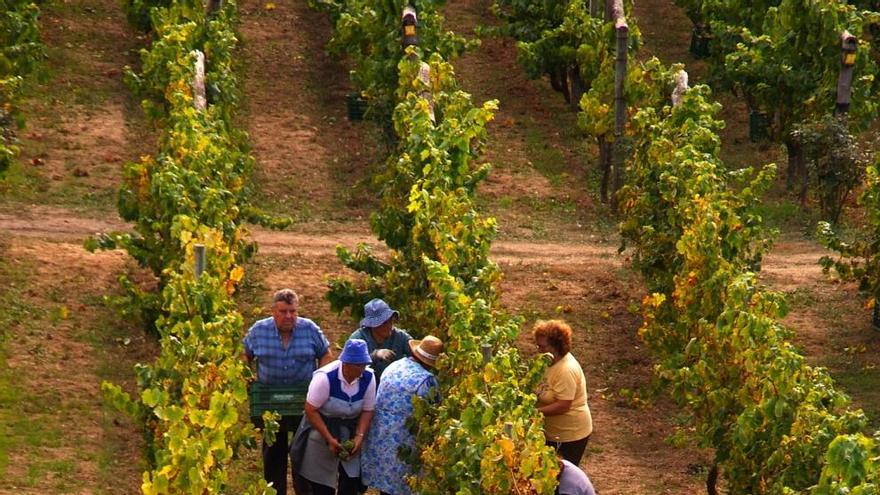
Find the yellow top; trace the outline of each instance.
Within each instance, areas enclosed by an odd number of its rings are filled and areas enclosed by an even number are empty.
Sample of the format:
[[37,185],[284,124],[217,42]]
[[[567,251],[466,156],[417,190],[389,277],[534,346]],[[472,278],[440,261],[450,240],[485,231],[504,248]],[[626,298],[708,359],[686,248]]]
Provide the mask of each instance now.
[[569,442],[582,439],[591,434],[592,430],[592,418],[587,402],[587,395],[585,377],[582,368],[572,354],[569,353],[548,368],[538,388],[538,405],[542,406],[550,404],[559,400],[572,400],[571,408],[566,413],[545,417],[545,435],[547,440],[555,442]]

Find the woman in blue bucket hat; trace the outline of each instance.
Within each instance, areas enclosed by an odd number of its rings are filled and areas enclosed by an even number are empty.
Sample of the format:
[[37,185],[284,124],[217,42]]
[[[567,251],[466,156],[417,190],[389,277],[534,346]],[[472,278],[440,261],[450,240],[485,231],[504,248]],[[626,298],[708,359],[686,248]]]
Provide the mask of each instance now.
[[295,471],[309,481],[313,495],[356,495],[364,492],[365,488],[361,482],[360,452],[373,417],[376,398],[376,379],[372,370],[367,366],[372,362],[366,342],[360,339],[350,339],[345,345],[339,359],[316,370],[310,383],[304,408],[305,416],[296,434],[291,451]]
[[399,318],[399,313],[391,308],[383,299],[375,298],[364,305],[364,317],[360,323],[360,327],[351,334],[350,339],[361,339],[366,342],[373,362],[372,366],[377,376],[377,380],[381,379],[382,374],[389,364],[397,360],[411,355],[409,343],[413,338],[405,331],[394,326],[395,321]]

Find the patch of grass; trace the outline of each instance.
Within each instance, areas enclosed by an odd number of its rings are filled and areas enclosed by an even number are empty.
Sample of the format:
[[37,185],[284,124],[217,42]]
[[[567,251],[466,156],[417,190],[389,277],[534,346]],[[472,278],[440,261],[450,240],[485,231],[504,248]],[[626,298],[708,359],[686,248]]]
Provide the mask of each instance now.
[[8,341],[19,331],[35,331],[45,312],[28,304],[24,296],[28,286],[27,274],[32,273],[34,268],[32,264],[22,260],[15,260],[7,254],[8,246],[0,243],[0,280],[5,280],[0,289],[0,307],[5,308],[0,313],[0,479],[8,479],[9,457],[10,452],[24,450],[57,444],[61,434],[51,421],[34,421],[33,415],[35,411],[45,411],[46,399],[50,399],[51,393],[39,394],[21,387],[17,371],[8,367]]
[[778,197],[768,198],[756,207],[756,211],[760,214],[766,227],[786,232],[799,232],[804,235],[811,236],[819,219],[816,213],[808,209],[803,208],[797,201],[784,196]]
[[25,481],[26,485],[32,487],[38,486],[40,482],[44,480],[50,475],[61,475],[56,481],[54,488],[63,490],[71,487],[71,485],[65,481],[70,479],[75,470],[75,464],[73,460],[67,459],[61,460],[38,460],[28,465]]
[[871,432],[880,426],[880,373],[875,369],[869,369],[860,366],[847,370],[838,371],[834,373],[835,382],[848,394],[853,398],[856,406],[864,410],[869,419]]
[[[20,255],[10,256],[0,240],[0,279],[5,281],[0,289],[0,336],[0,493],[20,487],[34,487],[44,491],[67,493],[130,493],[140,476],[130,466],[142,466],[142,461],[131,452],[132,436],[138,436],[138,426],[121,420],[118,413],[107,413],[96,407],[94,395],[70,394],[53,386],[37,387],[21,377],[45,361],[66,359],[67,354],[52,353],[67,339],[90,344],[89,354],[94,357],[97,378],[86,372],[89,383],[95,378],[121,384],[129,390],[134,379],[132,368],[136,357],[121,344],[122,339],[143,333],[134,322],[122,321],[98,294],[72,288],[80,282],[78,278],[68,278],[49,288],[31,275],[38,272],[35,259]],[[70,418],[81,418],[87,422],[97,419],[101,441],[97,448],[85,448],[80,444],[82,433],[66,429]],[[16,339],[16,352],[27,356],[12,370],[7,363],[11,339]],[[95,479],[83,479],[78,474],[96,465],[98,482],[96,486],[86,486]],[[49,342],[45,336],[47,328],[64,329]],[[25,461],[10,465],[12,459]],[[143,344],[136,352],[142,354]],[[71,314],[61,311],[68,307]]]
[[[87,299],[86,304],[105,307],[103,311],[98,312],[99,317],[92,329],[83,329],[76,336],[89,341],[101,357],[96,368],[96,373],[99,380],[121,385],[126,389],[130,389],[135,376],[133,368],[135,363],[129,347],[135,345],[133,336],[144,335],[144,331],[137,321],[120,322],[111,300]],[[114,486],[121,470],[125,470],[132,465],[139,466],[140,470],[148,469],[144,457],[132,457],[132,452],[126,448],[131,444],[131,436],[140,436],[141,426],[132,419],[105,405],[101,425],[104,435],[111,440],[103,443],[100,451],[91,454],[98,468],[98,486],[110,487]],[[81,404],[83,411],[94,408],[94,404]],[[118,493],[118,491],[109,490],[103,493]],[[71,403],[70,408],[78,406]]]
[[11,202],[32,203],[38,198],[38,193],[47,191],[48,189],[46,181],[39,174],[34,168],[27,165],[20,159],[16,159],[0,178],[0,196],[2,196],[4,202],[11,201]]
[[819,301],[817,294],[812,289],[805,287],[800,287],[785,294],[786,300],[791,308],[791,309],[798,308],[807,308],[815,306]]
[[[74,212],[79,212],[106,215],[108,211],[112,211],[116,202],[117,194],[117,188],[97,188],[70,174],[66,174],[58,180],[42,176],[39,169],[32,166],[23,159],[16,159],[4,175],[0,179],[0,194],[3,198],[2,203],[6,204],[17,203],[30,203],[49,204],[67,208]],[[53,190],[59,191],[63,189],[64,194],[52,194]]]
[[[101,155],[92,151],[90,144],[76,144],[80,125],[87,125],[95,118],[106,113],[108,105],[123,104],[125,116],[135,122],[124,134],[137,134],[130,141],[132,145],[119,150],[123,159],[138,155],[136,148],[146,147],[152,140],[143,138],[148,132],[139,105],[121,82],[121,68],[125,65],[137,65],[138,56],[131,50],[142,46],[143,38],[115,29],[125,23],[122,13],[114,3],[103,0],[84,0],[80,2],[47,2],[41,6],[41,32],[48,56],[39,73],[25,84],[23,109],[26,117],[26,128],[18,132],[22,153],[20,159],[0,181],[0,195],[4,204],[34,203],[70,207],[75,210],[104,214],[113,209],[116,201],[115,166],[95,163],[96,157]],[[78,168],[88,171],[92,179],[75,178],[73,171]],[[43,159],[49,166],[30,163],[33,158]],[[59,159],[67,161],[63,166],[57,163]]]
[[554,187],[560,187],[568,176],[568,165],[564,155],[559,149],[551,145],[543,129],[534,122],[530,122],[526,132],[526,146],[529,151],[529,156],[530,164],[539,172],[547,178]]

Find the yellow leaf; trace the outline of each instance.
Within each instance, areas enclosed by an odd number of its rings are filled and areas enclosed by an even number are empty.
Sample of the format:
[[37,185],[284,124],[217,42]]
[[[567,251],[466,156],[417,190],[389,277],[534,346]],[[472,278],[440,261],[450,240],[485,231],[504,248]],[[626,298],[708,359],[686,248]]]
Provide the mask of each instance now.
[[233,281],[237,283],[241,281],[244,275],[244,270],[241,266],[237,266],[231,270],[229,278]]
[[68,319],[69,315],[69,311],[67,307],[63,305],[59,308],[59,314],[60,318],[64,320]]
[[271,11],[276,9],[276,4],[273,2],[267,2],[264,7],[266,11]]
[[514,449],[514,444],[510,439],[506,438],[501,438],[498,442],[500,446],[503,457],[508,466],[513,465]]

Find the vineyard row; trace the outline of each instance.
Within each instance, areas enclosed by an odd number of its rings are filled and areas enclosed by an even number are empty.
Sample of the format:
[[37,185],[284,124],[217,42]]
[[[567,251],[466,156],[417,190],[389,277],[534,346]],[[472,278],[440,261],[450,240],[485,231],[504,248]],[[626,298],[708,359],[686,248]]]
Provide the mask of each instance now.
[[[341,0],[316,2],[332,19],[331,51],[353,60],[352,80],[368,103],[367,116],[385,128],[392,150],[374,183],[381,192],[379,208],[369,218],[374,234],[389,247],[389,257],[381,259],[362,246],[353,252],[340,247],[338,254],[345,265],[363,275],[357,280],[335,278],[328,296],[335,309],[357,309],[372,297],[381,296],[403,310],[408,328],[417,335],[434,334],[446,341],[446,358],[439,363],[438,371],[442,400],[436,407],[418,403],[414,415],[419,451],[407,455],[419,475],[409,480],[414,492],[425,495],[538,493],[553,494],[559,467],[554,452],[545,445],[541,416],[536,409],[534,391],[546,365],[543,360],[524,361],[514,343],[524,321],[501,311],[497,291],[501,270],[488,258],[490,246],[497,233],[496,220],[479,215],[474,204],[476,188],[489,172],[489,165],[474,163],[487,139],[486,126],[492,119],[498,102],[490,101],[475,107],[469,95],[459,89],[449,58],[476,44],[442,29],[441,2]],[[402,47],[417,36],[418,46]],[[405,25],[417,26],[417,32],[407,32]]]
[[4,172],[18,153],[14,129],[24,124],[24,118],[18,106],[26,77],[36,72],[45,56],[44,48],[39,36],[38,22],[39,10],[35,3],[29,0],[0,0],[0,173]]
[[[162,350],[153,364],[136,366],[139,395],[132,397],[115,384],[105,383],[101,386],[109,402],[137,418],[143,426],[149,464],[141,487],[143,494],[218,494],[228,492],[228,467],[243,447],[256,445],[260,434],[238,415],[247,400],[246,379],[251,372],[240,358],[242,320],[232,296],[245,273],[241,265],[256,249],[248,240],[243,221],[263,219],[248,206],[250,174],[255,162],[247,151],[246,134],[232,125],[240,95],[232,57],[237,44],[235,29],[237,7],[235,1],[211,2],[207,11],[200,1],[177,1],[157,6],[129,2],[129,18],[142,28],[146,19],[154,34],[150,48],[141,51],[141,73],[128,70],[125,78],[160,131],[158,153],[126,165],[118,203],[121,216],[134,224],[134,233],[111,234],[87,241],[87,248],[123,248],[142,265],[150,269],[158,281],[159,292],[145,292],[123,276],[132,303],[156,329]],[[245,490],[249,494],[274,493],[263,480]],[[204,247],[206,264],[196,272],[194,256]]]
[[[584,132],[601,144],[613,138],[613,149],[626,163],[622,189],[617,194],[623,217],[620,229],[625,246],[634,249],[634,264],[644,276],[650,292],[643,304],[644,324],[639,333],[656,358],[655,374],[665,383],[689,420],[676,439],[715,449],[715,463],[707,481],[708,493],[716,493],[719,467],[729,493],[820,494],[873,493],[878,475],[876,442],[860,433],[866,425],[862,412],[849,410],[849,403],[824,370],[811,367],[788,341],[792,334],[779,323],[787,309],[782,295],[761,288],[755,274],[770,244],[756,207],[776,172],[773,164],[758,170],[728,171],[719,159],[721,122],[715,118],[720,106],[712,102],[708,86],[687,87],[687,75],[677,66],[665,67],[656,58],[629,66],[622,83],[615,85],[613,66],[623,49],[634,55],[639,43],[637,27],[628,18],[629,44],[618,45],[622,11],[603,20],[579,1],[552,6],[509,0],[497,2],[506,23],[500,31],[519,38],[520,58],[533,76],[577,74],[571,87],[581,86],[580,119]],[[795,35],[813,36],[820,49],[794,48],[804,56],[825,56],[839,43],[841,27],[849,21],[854,33],[860,25],[854,16],[828,16],[818,34],[811,28],[794,29]],[[809,23],[809,17],[823,8],[822,2],[784,2],[780,9],[810,3],[811,7],[771,21]],[[627,125],[623,132],[612,132],[615,89],[623,87]],[[864,76],[853,89],[853,108],[871,108],[865,96],[875,94],[872,77]],[[811,94],[830,107],[829,69],[822,72]],[[867,171],[873,179],[865,196],[876,198],[876,166]],[[851,8],[835,3],[830,12],[852,12]],[[799,108],[810,107],[798,101],[784,104]],[[815,70],[804,59],[798,69]],[[769,57],[764,62],[778,65],[780,59]],[[741,4],[742,14],[754,10]],[[773,82],[772,89],[789,87]]]

